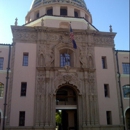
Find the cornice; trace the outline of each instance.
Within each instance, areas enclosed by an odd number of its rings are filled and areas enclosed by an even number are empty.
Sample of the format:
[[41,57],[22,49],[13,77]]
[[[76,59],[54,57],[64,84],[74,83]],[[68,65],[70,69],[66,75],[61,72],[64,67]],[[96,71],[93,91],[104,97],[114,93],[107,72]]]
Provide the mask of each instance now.
[[91,73],[96,71],[96,69],[94,68],[86,68],[74,67],[70,68],[72,67],[70,67],[69,71],[66,70],[65,67],[37,67],[36,66],[37,70],[42,71],[60,71],[65,72],[63,71],[71,72],[78,72],[76,71],[83,72],[90,72]]
[[[46,27],[42,27],[38,26],[34,27],[18,26],[11,26],[12,31],[13,35],[13,42],[17,42],[34,43],[38,43],[39,41],[44,42],[44,41],[52,43],[50,42],[52,42],[56,44],[60,42],[63,43],[70,43],[69,29],[54,28]],[[74,32],[74,36],[76,43],[80,45],[80,44],[84,43],[86,44],[90,44],[94,46],[106,46],[113,47],[114,45],[114,38],[116,34],[117,33],[107,32],[102,32],[90,30],[88,30],[74,29],[73,32]]]

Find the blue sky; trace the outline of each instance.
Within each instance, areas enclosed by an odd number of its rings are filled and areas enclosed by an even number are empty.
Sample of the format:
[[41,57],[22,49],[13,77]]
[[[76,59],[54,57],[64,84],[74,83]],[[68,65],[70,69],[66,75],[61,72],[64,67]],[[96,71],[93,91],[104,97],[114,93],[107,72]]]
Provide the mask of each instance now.
[[[85,0],[87,7],[92,15],[93,20],[93,24],[99,31],[108,32],[109,32],[109,26],[112,25],[113,31],[114,32],[118,33],[117,34],[115,38],[115,48],[118,50],[129,50],[129,10],[130,12],[129,5],[129,0]],[[23,25],[25,22],[25,17],[30,8],[30,6],[32,2],[32,0],[0,0],[0,43],[12,43],[12,35],[10,26],[14,24],[16,16],[18,19],[18,25]]]

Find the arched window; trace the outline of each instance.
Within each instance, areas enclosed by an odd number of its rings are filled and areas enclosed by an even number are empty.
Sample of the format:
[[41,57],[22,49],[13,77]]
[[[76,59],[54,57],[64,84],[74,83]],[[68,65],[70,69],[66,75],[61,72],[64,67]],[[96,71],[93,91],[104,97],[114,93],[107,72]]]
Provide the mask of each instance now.
[[126,124],[127,130],[130,130],[130,108],[128,109],[127,110],[125,114],[126,118],[125,121],[126,119]]
[[3,97],[4,85],[4,83],[3,85],[0,81],[0,97]]
[[123,86],[123,94],[125,98],[130,98],[130,85],[127,85]]

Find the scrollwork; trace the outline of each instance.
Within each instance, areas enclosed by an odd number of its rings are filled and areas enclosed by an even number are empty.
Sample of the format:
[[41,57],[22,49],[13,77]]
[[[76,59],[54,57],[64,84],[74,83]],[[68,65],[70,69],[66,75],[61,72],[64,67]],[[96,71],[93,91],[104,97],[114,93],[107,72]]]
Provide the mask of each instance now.
[[38,66],[43,67],[51,67],[53,63],[54,59],[54,51],[51,47],[50,44],[39,44],[38,47],[39,48],[38,51]]
[[60,86],[64,84],[71,84],[77,88],[79,92],[80,95],[82,91],[81,92],[81,87],[80,80],[79,80],[77,75],[71,74],[62,74],[60,73],[54,80],[54,84],[53,93],[55,96],[55,93],[58,88],[58,86]]
[[103,37],[97,36],[99,37],[95,36],[94,39],[95,45],[107,45],[112,46],[113,44],[113,39],[110,37]]

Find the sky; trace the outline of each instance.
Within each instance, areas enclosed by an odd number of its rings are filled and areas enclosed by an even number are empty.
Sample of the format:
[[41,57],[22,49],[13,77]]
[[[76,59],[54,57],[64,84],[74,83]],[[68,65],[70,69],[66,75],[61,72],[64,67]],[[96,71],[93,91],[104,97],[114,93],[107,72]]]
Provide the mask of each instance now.
[[[129,50],[129,46],[130,42],[129,37],[129,29],[130,31],[129,24],[129,14],[130,10],[129,5],[129,0],[85,0],[87,7],[89,10],[92,16],[93,23],[92,24],[100,31],[105,32],[109,32],[109,26],[112,25],[113,32],[115,32],[117,33],[115,37],[115,49],[118,50]],[[10,26],[14,24],[16,16],[18,19],[18,25],[20,26],[24,24],[25,24],[25,17],[29,10],[32,2],[34,0],[0,0],[0,43],[4,43],[11,44],[12,42],[12,34]]]

